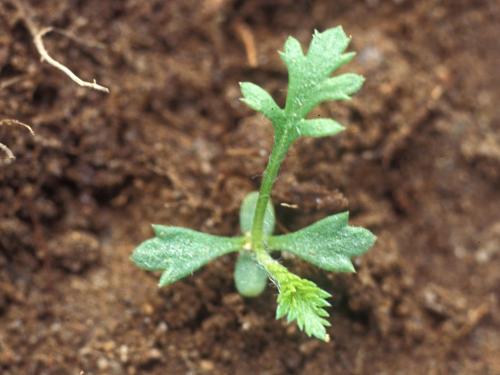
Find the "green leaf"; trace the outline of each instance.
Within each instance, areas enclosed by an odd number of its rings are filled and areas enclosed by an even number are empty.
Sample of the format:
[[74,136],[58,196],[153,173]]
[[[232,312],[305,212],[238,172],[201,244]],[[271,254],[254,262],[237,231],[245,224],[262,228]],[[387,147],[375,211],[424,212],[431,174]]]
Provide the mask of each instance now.
[[325,328],[331,325],[326,319],[329,313],[324,309],[331,305],[326,301],[331,295],[309,280],[303,279],[287,270],[286,268],[271,258],[261,257],[260,259],[274,282],[278,286],[279,293],[277,301],[278,305],[276,313],[276,319],[280,319],[285,316],[288,323],[296,320],[299,329],[305,332],[309,337],[313,336],[324,341],[329,341],[329,337]]
[[350,38],[347,37],[341,26],[339,26],[334,28],[328,29],[322,33],[315,30],[310,46],[307,53],[308,62],[318,67],[318,75],[327,76],[331,74],[333,70],[337,69],[339,66],[352,59],[353,55],[354,54],[350,53],[342,56],[342,52],[346,49],[350,42]]
[[164,270],[159,283],[160,287],[170,284],[192,273],[204,265],[218,257],[232,252],[239,251],[242,247],[245,240],[241,237],[232,238],[216,236],[199,232],[185,228],[154,225],[153,227],[156,237],[145,241],[136,248],[131,257],[132,261],[139,267],[148,270],[153,271]]
[[[305,58],[299,41],[293,37],[289,36],[286,41],[284,47],[284,51],[279,53],[281,58],[287,66],[289,73],[289,81],[293,80],[300,75],[300,69],[304,62]],[[288,85],[291,85],[290,81]]]
[[294,254],[306,261],[328,271],[347,272],[356,272],[350,258],[365,253],[374,243],[376,238],[369,230],[359,227],[354,227],[348,226],[348,212],[344,212],[321,220],[307,227],[296,232],[284,235],[270,237],[268,241],[269,247],[274,250],[280,250],[289,252]]
[[253,109],[262,113],[272,121],[275,132],[275,144],[286,150],[293,141],[302,136],[322,137],[334,135],[344,129],[332,120],[305,120],[308,113],[316,106],[325,101],[332,100],[349,100],[353,94],[359,90],[364,82],[364,78],[358,74],[349,73],[334,77],[330,77],[333,71],[352,60],[355,55],[353,52],[343,53],[351,41],[340,26],[321,32],[315,31],[308,50],[305,55],[298,40],[292,37],[287,38],[283,52],[279,53],[287,67],[289,75],[289,83],[285,109],[281,109],[267,92],[258,86],[250,83],[241,83],[243,101]]
[[297,137],[304,136],[314,137],[318,137],[333,136],[346,129],[344,127],[334,120],[330,119],[324,119],[320,119],[302,120],[296,126]]
[[289,36],[286,41],[284,45],[284,52],[280,52],[280,55],[287,65],[294,66],[296,65],[298,61],[303,59],[304,55],[299,41],[293,37]]
[[241,295],[247,297],[255,297],[261,294],[266,287],[268,280],[268,274],[262,266],[256,262],[253,254],[249,251],[244,250],[240,252],[235,268],[234,275],[236,288]]
[[260,112],[274,123],[279,122],[283,119],[283,113],[282,109],[278,106],[270,94],[258,85],[248,82],[241,82],[240,86],[243,96],[241,100],[251,108],[256,111]]
[[364,81],[363,77],[357,74],[351,73],[346,73],[323,81],[304,104],[304,108],[313,108],[321,102],[329,100],[349,100],[351,99],[350,95],[357,92],[361,88]]
[[297,117],[303,118],[316,106],[325,101],[334,100],[350,100],[352,94],[356,93],[362,86],[364,82],[364,78],[357,74],[351,73],[347,73],[331,78],[326,78],[316,81],[313,80],[309,81],[302,80],[298,85],[297,94],[289,99],[290,112]]
[[350,41],[340,26],[321,32],[315,31],[307,55],[303,55],[299,44],[294,38],[289,38],[285,45],[285,51],[280,54],[289,71],[289,86],[285,111],[288,116],[297,119],[302,119],[317,105],[326,100],[348,100],[352,94],[359,90],[363,82],[362,77],[354,74],[348,74],[333,78],[329,78],[330,74],[341,66],[352,60],[354,53],[343,53]]
[[[250,192],[244,199],[240,209],[240,224],[241,232],[244,234],[251,232],[257,202],[259,193],[257,192]],[[264,223],[263,230],[265,235],[269,236],[274,232],[275,224],[275,214],[273,205],[270,199],[266,207],[266,211],[264,215]]]

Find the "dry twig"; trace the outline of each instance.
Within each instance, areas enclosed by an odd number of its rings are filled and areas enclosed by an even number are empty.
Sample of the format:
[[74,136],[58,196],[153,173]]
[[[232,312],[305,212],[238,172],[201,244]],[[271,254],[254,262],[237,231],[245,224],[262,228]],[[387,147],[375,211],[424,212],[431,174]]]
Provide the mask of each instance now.
[[[28,29],[33,38],[34,44],[41,57],[41,61],[45,61],[52,66],[66,74],[69,78],[80,86],[90,88],[99,91],[109,93],[109,89],[97,83],[95,79],[91,82],[83,80],[79,77],[70,69],[50,56],[43,42],[43,37],[54,29],[50,27],[41,28],[35,23],[31,14],[31,9],[21,0],[10,0],[16,7],[20,17]],[[57,31],[61,34],[71,38],[71,37],[61,31]]]
[[254,68],[258,66],[258,61],[256,45],[254,36],[249,26],[242,22],[235,22],[234,29],[242,42],[246,51],[247,61],[250,67]]

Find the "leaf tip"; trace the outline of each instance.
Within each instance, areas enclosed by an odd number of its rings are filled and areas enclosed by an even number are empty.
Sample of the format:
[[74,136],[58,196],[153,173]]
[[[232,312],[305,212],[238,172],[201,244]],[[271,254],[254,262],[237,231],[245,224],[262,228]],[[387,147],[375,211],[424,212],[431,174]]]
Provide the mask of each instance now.
[[339,213],[335,216],[337,216],[340,223],[347,225],[349,218],[349,211],[346,211]]
[[377,236],[373,233],[371,231],[367,230],[368,232],[368,240],[370,249],[374,244],[375,244],[377,240]]
[[160,237],[164,234],[164,226],[157,224],[151,224],[152,229],[155,235],[155,236]]
[[349,263],[345,265],[343,272],[350,273],[357,273],[357,272],[353,264],[351,263],[353,262],[349,262]]
[[168,285],[172,282],[171,279],[170,274],[168,270],[165,270],[162,274],[158,283],[158,287],[160,288],[164,287]]
[[130,256],[130,260],[138,267],[142,269],[149,270],[156,270],[156,265],[152,264],[151,259],[151,255],[152,245],[155,239],[149,239],[144,241],[135,248]]

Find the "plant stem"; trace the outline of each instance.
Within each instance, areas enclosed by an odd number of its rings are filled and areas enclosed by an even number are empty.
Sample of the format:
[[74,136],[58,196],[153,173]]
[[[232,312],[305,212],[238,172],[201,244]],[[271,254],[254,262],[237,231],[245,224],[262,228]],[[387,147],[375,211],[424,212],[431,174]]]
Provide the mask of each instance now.
[[288,134],[287,128],[280,134],[275,134],[273,147],[262,180],[252,225],[251,237],[252,249],[257,252],[261,252],[264,250],[263,233],[264,219],[267,205],[269,201],[273,185],[275,181],[282,163],[291,143]]

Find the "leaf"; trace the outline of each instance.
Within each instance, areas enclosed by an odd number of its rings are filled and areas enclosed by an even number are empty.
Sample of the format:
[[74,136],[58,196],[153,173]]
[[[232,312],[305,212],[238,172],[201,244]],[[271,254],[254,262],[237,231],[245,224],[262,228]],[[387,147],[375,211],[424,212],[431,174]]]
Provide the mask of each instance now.
[[333,136],[346,129],[337,122],[331,119],[312,119],[310,120],[302,120],[297,124],[296,131],[298,137],[303,136],[318,137]]
[[318,67],[318,74],[325,76],[329,75],[336,69],[345,62],[344,60],[350,61],[354,56],[353,52],[342,56],[342,52],[346,49],[350,42],[350,38],[347,37],[341,26],[333,28],[320,32],[315,30],[307,55],[309,63]]
[[304,56],[300,42],[292,36],[289,36],[286,41],[284,45],[284,52],[279,52],[282,59],[288,65],[292,67],[296,66],[298,62],[303,60]]
[[321,32],[315,31],[307,55],[303,55],[299,42],[290,37],[285,44],[285,49],[281,56],[289,71],[289,86],[285,110],[286,115],[297,120],[302,119],[317,105],[326,100],[348,100],[352,94],[359,90],[363,82],[362,76],[354,74],[347,74],[334,78],[329,78],[330,74],[341,66],[352,60],[354,53],[343,53],[351,40],[344,32],[341,26]]
[[290,82],[300,76],[300,70],[304,62],[305,58],[299,41],[293,37],[289,36],[286,41],[284,47],[284,51],[282,52],[279,51],[279,55],[286,65],[289,73],[289,86],[293,84]]
[[[251,232],[253,221],[255,211],[259,193],[257,192],[250,192],[244,199],[240,209],[240,224],[241,232],[244,234]],[[273,205],[270,199],[267,204],[266,211],[264,217],[264,223],[263,230],[265,235],[269,236],[274,232],[275,224],[275,214]]]
[[331,296],[329,293],[321,289],[314,283],[308,280],[303,279],[287,270],[285,267],[269,257],[264,263],[266,268],[272,279],[276,283],[279,293],[277,301],[278,305],[276,313],[276,319],[286,317],[288,323],[296,320],[299,329],[305,332],[309,337],[313,336],[324,341],[329,341],[329,337],[325,329],[331,324],[325,319],[329,316],[325,308],[331,305],[325,300]]
[[251,108],[261,113],[274,123],[279,122],[283,119],[283,113],[282,109],[278,106],[270,94],[258,85],[248,82],[241,82],[240,86],[243,96],[241,100]]
[[235,267],[234,276],[236,288],[241,295],[247,297],[255,297],[261,294],[264,290],[268,281],[268,274],[262,266],[255,261],[254,255],[250,251],[242,250],[239,255]]
[[321,102],[329,100],[349,100],[351,99],[350,95],[357,92],[362,86],[364,79],[362,76],[352,73],[348,73],[324,80],[312,94],[308,101],[305,102],[304,107],[307,108],[313,108]]
[[[244,102],[251,108],[262,113],[272,121],[275,132],[275,143],[284,145],[284,150],[298,138],[302,136],[322,137],[334,135],[344,129],[332,120],[305,120],[311,110],[322,102],[330,100],[349,100],[353,94],[360,89],[364,81],[362,76],[350,73],[330,78],[331,73],[343,65],[351,61],[356,54],[352,52],[344,53],[350,41],[340,25],[322,32],[315,31],[308,50],[305,55],[298,40],[292,37],[288,37],[284,45],[284,51],[279,53],[287,67],[289,76],[289,84],[285,108],[281,109],[269,94],[259,86],[246,82],[241,84]],[[278,142],[284,138],[286,142]]]
[[135,249],[131,257],[132,261],[139,267],[148,270],[153,271],[164,270],[159,283],[160,287],[170,284],[192,273],[204,265],[218,257],[232,252],[239,251],[243,245],[244,239],[240,237],[231,238],[211,235],[185,228],[154,225],[153,227],[156,237],[145,241]]
[[346,272],[355,272],[355,269],[350,259],[351,257],[363,254],[374,244],[376,238],[369,230],[359,227],[348,226],[348,212],[344,212],[321,220],[307,227],[296,232],[284,235],[270,237],[268,241],[269,247],[274,250],[280,250],[289,252],[316,266],[329,271]]

